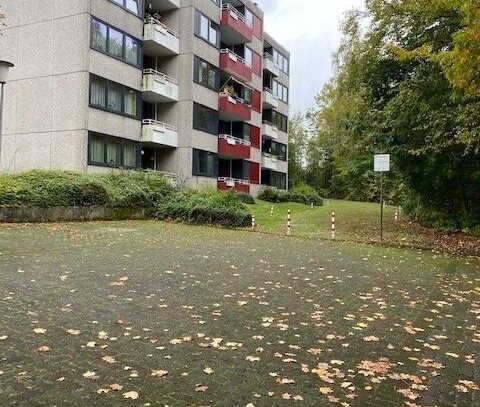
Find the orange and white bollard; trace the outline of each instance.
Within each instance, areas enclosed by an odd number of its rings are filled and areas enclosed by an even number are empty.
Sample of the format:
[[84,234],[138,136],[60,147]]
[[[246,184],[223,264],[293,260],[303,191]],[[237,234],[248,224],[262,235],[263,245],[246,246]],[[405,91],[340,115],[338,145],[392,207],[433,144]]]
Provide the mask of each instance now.
[[336,224],[336,217],[335,212],[332,212],[331,228],[332,234],[332,240],[335,240]]
[[399,212],[397,209],[395,212],[395,222],[398,222],[399,216]]
[[291,210],[288,210],[287,219],[287,236],[290,236],[291,232]]
[[312,211],[314,208],[314,204],[315,203],[311,202],[311,207]]
[[270,213],[272,217],[274,213],[274,207],[275,206],[271,205],[271,210]]
[[255,215],[252,215],[252,230],[255,230],[256,226],[256,222]]

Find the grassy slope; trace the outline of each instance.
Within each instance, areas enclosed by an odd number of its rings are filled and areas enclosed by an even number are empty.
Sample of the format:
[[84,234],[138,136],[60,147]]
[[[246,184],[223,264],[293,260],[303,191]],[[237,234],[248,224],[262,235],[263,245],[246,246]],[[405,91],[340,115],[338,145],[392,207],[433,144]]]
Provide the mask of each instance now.
[[[379,240],[380,204],[355,202],[336,200],[325,200],[325,206],[312,209],[305,205],[293,203],[273,204],[274,208],[273,217],[270,212],[272,204],[258,200],[256,205],[250,206],[251,212],[255,214],[259,231],[284,234],[286,230],[286,220],[288,208],[292,211],[292,235],[317,238],[331,238],[331,213],[336,212],[336,235],[337,239],[356,240]],[[403,222],[394,222],[396,207],[386,206],[385,211],[385,220],[384,225],[386,238],[397,240],[412,236],[403,225]]]

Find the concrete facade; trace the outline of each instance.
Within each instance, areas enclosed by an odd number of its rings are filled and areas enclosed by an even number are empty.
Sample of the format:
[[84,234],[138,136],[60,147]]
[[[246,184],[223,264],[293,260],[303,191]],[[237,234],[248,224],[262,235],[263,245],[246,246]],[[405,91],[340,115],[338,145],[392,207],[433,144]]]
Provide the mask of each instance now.
[[[0,169],[6,173],[36,169],[61,169],[79,171],[101,171],[124,167],[167,172],[176,176],[177,182],[194,187],[206,184],[257,194],[261,184],[286,187],[288,168],[285,155],[280,154],[275,177],[262,167],[264,155],[289,144],[286,126],[277,132],[278,136],[273,144],[262,137],[262,122],[271,122],[273,112],[264,105],[266,76],[272,74],[264,67],[264,54],[279,53],[289,59],[289,52],[263,31],[263,12],[250,0],[192,0],[148,0],[139,2],[138,13],[132,9],[132,2],[121,4],[123,0],[2,0],[2,9],[6,15],[7,27],[0,38],[0,58],[14,63],[6,89],[3,133],[1,141]],[[288,117],[288,97],[283,101],[279,100],[274,117],[281,115]],[[287,68],[273,78],[288,89],[289,81]],[[215,86],[205,84],[207,75],[215,75]],[[219,92],[228,97],[226,105],[221,105]],[[196,57],[202,60],[200,69]]]

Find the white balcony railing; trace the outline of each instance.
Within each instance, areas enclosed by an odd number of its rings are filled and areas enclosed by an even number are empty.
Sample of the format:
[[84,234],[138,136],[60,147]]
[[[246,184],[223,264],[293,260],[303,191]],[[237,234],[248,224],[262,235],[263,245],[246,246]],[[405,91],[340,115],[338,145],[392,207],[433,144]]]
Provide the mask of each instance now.
[[262,135],[263,137],[275,140],[278,139],[278,128],[273,124],[269,122],[265,121],[263,121],[262,130]]
[[251,181],[238,179],[227,177],[219,177],[218,180],[220,182],[225,182],[228,187],[233,187],[237,184],[244,185],[248,185],[252,184],[249,182]]
[[243,14],[229,3],[224,3],[222,6],[222,10],[228,10],[233,19],[239,20],[251,27],[251,24],[246,21],[246,18],[244,14]]
[[229,58],[230,59],[235,62],[241,63],[242,64],[247,65],[245,59],[238,55],[232,51],[228,49],[222,49],[219,51],[223,54],[227,54]]
[[175,126],[162,122],[152,119],[144,119],[142,122],[142,141],[155,144],[172,147],[178,147],[178,134],[176,126]]
[[274,95],[272,90],[268,88],[264,88],[264,94],[263,103],[265,107],[269,108],[273,108],[275,109],[279,107],[279,101],[278,97]]
[[177,80],[163,73],[159,72],[154,69],[145,69],[143,72],[143,85],[142,89],[143,93],[143,99],[148,102],[153,103],[157,103],[178,101],[179,88]]
[[149,55],[154,56],[179,55],[179,34],[161,22],[157,16],[150,16],[150,15],[145,18],[144,35],[144,51]]
[[225,134],[221,134],[220,136],[219,134],[219,139],[223,139],[227,141],[227,144],[236,145],[238,144],[250,147],[251,146],[251,142],[249,141],[234,137],[230,135]]
[[263,69],[269,72],[275,76],[278,77],[280,74],[280,69],[278,65],[274,62],[274,56],[267,52],[264,53]]
[[278,157],[275,156],[267,153],[263,153],[262,158],[262,167],[268,169],[276,171],[278,168]]

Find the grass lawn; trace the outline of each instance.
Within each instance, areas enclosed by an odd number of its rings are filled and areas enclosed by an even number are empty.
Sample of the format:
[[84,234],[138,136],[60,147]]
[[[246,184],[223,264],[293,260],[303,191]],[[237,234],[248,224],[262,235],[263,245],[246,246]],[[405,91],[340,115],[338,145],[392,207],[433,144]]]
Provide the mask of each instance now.
[[[306,406],[411,407],[480,406],[479,376],[480,322],[480,260],[372,245],[325,241],[153,222],[100,222],[77,224],[0,226],[0,406],[33,406],[238,407]],[[327,207],[303,214],[304,218],[331,211]],[[301,217],[294,214],[298,230]]]
[[[375,203],[367,203],[328,199],[324,201],[324,206],[312,209],[304,204],[290,203],[274,204],[258,200],[256,204],[248,206],[256,217],[257,231],[286,235],[286,222],[288,209],[292,210],[292,224],[291,235],[301,237],[316,239],[331,239],[331,215],[334,211],[336,215],[336,239],[341,240],[363,242],[380,241],[380,205]],[[410,221],[408,217],[399,213],[399,219],[395,222],[395,213],[400,208],[386,205],[384,212],[384,243],[432,249],[439,249],[456,252],[463,252],[480,256],[480,239],[472,235],[462,234],[447,234],[424,228]],[[271,216],[271,208],[273,204],[274,210]]]

